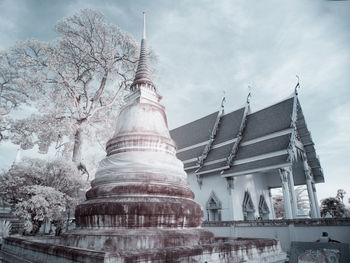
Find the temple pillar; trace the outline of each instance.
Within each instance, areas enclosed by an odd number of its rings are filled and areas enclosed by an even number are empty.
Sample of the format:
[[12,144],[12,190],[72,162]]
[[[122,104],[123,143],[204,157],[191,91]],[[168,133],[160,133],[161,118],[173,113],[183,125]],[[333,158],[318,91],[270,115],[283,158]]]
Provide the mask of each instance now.
[[305,153],[304,152],[303,158],[303,162],[306,180],[307,190],[309,199],[311,216],[312,218],[316,218],[318,217],[317,214],[316,206],[315,202],[313,189],[312,186],[312,177],[310,169],[308,164],[307,161]]
[[315,203],[314,196],[312,188],[312,179],[311,175],[307,174],[306,177],[306,182],[308,194],[310,205],[311,217],[313,218],[317,218],[316,206]]
[[276,219],[274,208],[273,203],[272,197],[271,188],[268,189],[269,200],[271,208],[271,219]]
[[285,219],[292,219],[293,217],[290,197],[288,181],[288,177],[287,174],[284,169],[280,169],[279,171],[281,179],[282,185],[283,196],[285,213]]
[[320,218],[321,217],[320,214],[320,209],[318,199],[316,190],[316,186],[315,183],[312,182],[313,195],[314,197],[315,205],[317,216],[318,217]]
[[229,205],[230,203],[230,214],[231,218],[228,220],[235,220],[235,216],[234,205],[235,202],[234,197],[234,177],[226,177],[227,187],[230,196],[229,201],[230,199]]
[[297,218],[297,201],[295,193],[294,183],[293,172],[292,174],[292,169],[290,166],[287,170],[286,168],[286,173],[288,174],[287,179],[288,179],[289,189],[291,199],[291,203],[292,211],[293,218]]

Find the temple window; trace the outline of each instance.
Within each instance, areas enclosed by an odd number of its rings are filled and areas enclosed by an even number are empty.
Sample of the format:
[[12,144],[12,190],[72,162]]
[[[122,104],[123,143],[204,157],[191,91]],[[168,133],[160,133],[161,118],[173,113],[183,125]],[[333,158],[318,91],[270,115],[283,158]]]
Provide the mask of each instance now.
[[221,221],[221,210],[222,208],[220,200],[217,197],[213,191],[212,193],[211,193],[206,205],[207,213],[208,218],[206,219],[209,221]]
[[259,214],[261,219],[269,219],[269,215],[270,211],[268,207],[267,203],[263,194],[260,195],[259,204]]
[[254,205],[249,192],[247,191],[246,190],[244,197],[242,206],[243,212],[243,216],[244,220],[255,220],[255,210]]

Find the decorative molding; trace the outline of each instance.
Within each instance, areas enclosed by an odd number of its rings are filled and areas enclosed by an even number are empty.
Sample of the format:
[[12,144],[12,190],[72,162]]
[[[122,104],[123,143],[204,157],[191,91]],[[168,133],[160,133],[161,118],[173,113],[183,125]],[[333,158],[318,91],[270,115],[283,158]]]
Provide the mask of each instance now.
[[[288,153],[287,150],[280,150],[282,151],[278,151],[270,153],[260,155],[243,159],[235,161],[234,161],[233,165],[238,165],[252,162],[275,157],[287,154]],[[230,168],[230,166],[225,166],[221,167],[205,171],[197,172],[199,174],[204,174],[209,173],[215,171],[220,171],[225,170]],[[211,161],[203,165],[206,166],[222,162],[227,159],[222,158],[217,160]],[[185,168],[185,170],[189,170],[190,168],[194,169],[194,165],[193,167],[189,167]]]
[[197,174],[196,173],[197,182],[199,186],[200,190],[201,188],[203,183],[203,179],[201,175]]
[[220,175],[223,177],[236,176],[244,175],[249,174],[250,174],[258,172],[262,172],[270,170],[282,168],[286,166],[292,164],[290,163],[281,163],[281,164],[259,168],[249,170],[238,172]]
[[221,119],[224,114],[224,109],[223,104],[222,102],[222,107],[220,111],[218,112],[217,117],[210,135],[210,138],[203,151],[201,155],[202,156],[199,156],[196,164],[199,166],[197,170],[196,169],[196,174],[202,168],[207,157],[212,147],[212,145],[215,139],[216,134],[218,130]]
[[313,177],[311,169],[307,161],[307,157],[305,153],[305,151],[302,156],[303,164],[304,171],[306,180],[308,180],[312,182],[313,182]]
[[[284,135],[291,133],[292,133],[292,127],[287,129],[276,132],[257,138],[249,140],[250,141],[241,142],[240,146],[245,146],[249,145],[263,141],[270,139],[271,139]],[[177,150],[177,153],[181,153],[198,147],[205,145],[210,141],[208,140],[206,141]],[[238,139],[237,138],[233,138],[233,139],[228,140],[218,144],[212,146],[212,149],[216,149],[225,146],[234,142]],[[185,162],[192,159],[187,159],[189,160],[185,160],[182,162]],[[197,158],[192,158],[194,159],[192,160],[197,160]]]
[[290,126],[292,130],[292,132],[290,138],[290,142],[288,146],[288,161],[293,162],[297,159],[298,151],[296,145],[297,128],[296,124],[297,120],[297,113],[298,109],[297,107],[298,105],[297,94],[296,90],[299,85],[299,81],[295,89],[295,93],[293,101],[293,108],[291,118],[291,122]]
[[233,164],[234,158],[235,158],[241,141],[243,137],[244,130],[246,126],[247,117],[249,110],[250,102],[250,98],[251,94],[250,91],[247,97],[246,103],[244,111],[240,125],[237,137],[237,139],[234,144],[231,150],[226,162],[228,167],[231,167]]
[[229,189],[229,194],[232,192],[230,191],[234,189],[234,179],[236,178],[232,177],[226,177],[227,187],[228,191]]

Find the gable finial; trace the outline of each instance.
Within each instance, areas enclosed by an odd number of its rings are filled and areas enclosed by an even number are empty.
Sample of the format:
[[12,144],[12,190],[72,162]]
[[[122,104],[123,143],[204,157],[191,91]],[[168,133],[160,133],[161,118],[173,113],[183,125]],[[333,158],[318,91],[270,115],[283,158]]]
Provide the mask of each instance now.
[[143,12],[143,35],[142,39],[146,39],[146,14],[147,13]]
[[294,92],[295,92],[295,95],[298,95],[298,93],[297,89],[300,88],[300,80],[298,75],[296,75],[297,80],[297,84],[296,84]]
[[223,92],[223,96],[221,102],[221,108],[224,108],[224,103],[226,102],[225,93],[225,89]]
[[251,86],[248,85],[248,88],[249,92],[247,96],[246,103],[249,104],[250,104],[251,92],[251,88],[252,90]]

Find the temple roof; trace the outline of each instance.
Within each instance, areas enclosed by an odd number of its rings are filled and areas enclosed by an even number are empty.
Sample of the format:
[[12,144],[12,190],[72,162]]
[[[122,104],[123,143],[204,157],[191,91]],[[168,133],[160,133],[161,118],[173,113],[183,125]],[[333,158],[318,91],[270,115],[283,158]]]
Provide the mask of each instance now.
[[[223,115],[220,120],[219,126],[204,162],[203,165],[199,165],[198,160],[204,151],[206,146],[210,140],[211,131],[215,122],[219,115],[219,111],[179,127],[170,131],[171,136],[178,145],[177,157],[183,161],[185,170],[188,173],[194,173],[202,175],[225,173],[223,176],[236,176],[259,172],[265,172],[288,166],[293,164],[293,174],[300,178],[304,178],[301,166],[293,163],[301,161],[298,156],[291,158],[291,140],[292,134],[296,134],[296,146],[301,151],[305,151],[308,163],[313,173],[315,182],[324,182],[323,173],[314,146],[310,133],[307,128],[299,101],[296,95],[287,98],[273,105],[258,111],[245,114],[245,107],[236,110]],[[234,156],[231,164],[228,164],[227,159],[235,143],[238,145],[238,149]],[[292,123],[293,109],[297,110],[296,129],[296,133],[293,133]],[[245,125],[243,130],[241,140],[239,137],[239,131],[242,118]],[[295,184],[301,184],[303,179],[298,179]]]

